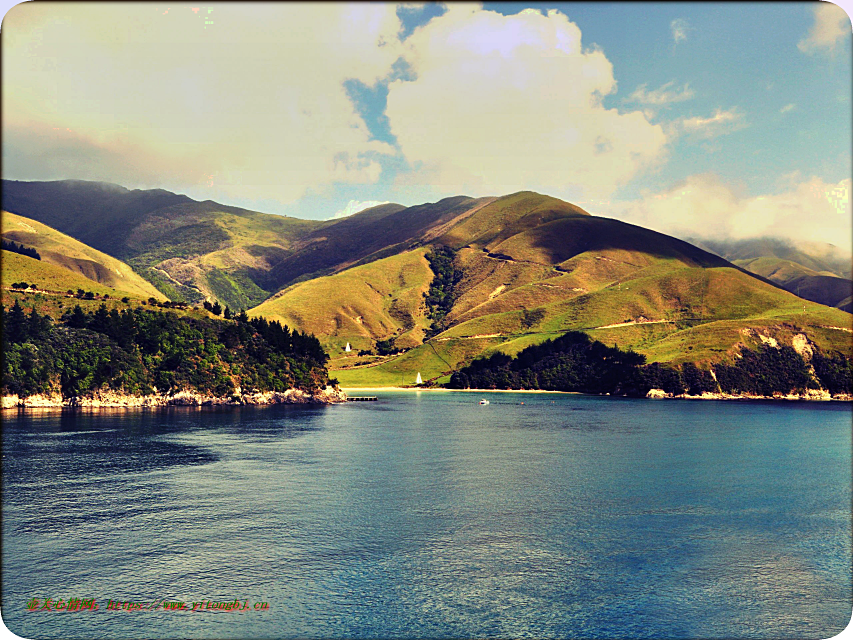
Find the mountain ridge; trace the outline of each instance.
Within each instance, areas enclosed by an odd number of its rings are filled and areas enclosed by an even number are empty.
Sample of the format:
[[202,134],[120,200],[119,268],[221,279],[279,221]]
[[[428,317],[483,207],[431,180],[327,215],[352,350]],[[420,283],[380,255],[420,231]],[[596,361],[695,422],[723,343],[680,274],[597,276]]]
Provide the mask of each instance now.
[[[214,297],[233,308],[248,307],[251,315],[268,317],[316,335],[333,358],[331,365],[344,385],[401,381],[409,372],[422,369],[425,379],[439,379],[481,355],[498,352],[511,354],[565,331],[582,330],[607,343],[636,350],[656,361],[705,363],[735,358],[740,346],[771,340],[787,344],[797,336],[823,349],[850,352],[850,314],[799,299],[778,284],[691,243],[621,221],[592,215],[579,207],[550,196],[524,191],[503,196],[476,198],[457,196],[410,207],[388,202],[341,219],[310,222],[187,199],[172,203],[164,193],[148,194],[160,208],[145,211],[121,239],[120,248],[131,255],[127,263],[158,275],[180,293],[194,288],[195,300]],[[443,247],[456,275],[439,283],[434,252]],[[447,303],[439,326],[427,301],[440,298]]]

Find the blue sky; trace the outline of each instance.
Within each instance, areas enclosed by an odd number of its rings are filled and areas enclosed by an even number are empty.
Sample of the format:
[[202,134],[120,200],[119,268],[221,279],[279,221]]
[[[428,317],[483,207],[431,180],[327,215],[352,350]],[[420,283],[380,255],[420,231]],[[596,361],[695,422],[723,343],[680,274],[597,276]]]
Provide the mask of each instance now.
[[308,218],[328,218],[357,210],[366,203],[392,201],[410,205],[453,195],[499,195],[527,188],[573,201],[593,213],[620,218],[682,235],[779,235],[849,246],[850,228],[851,118],[851,27],[845,12],[828,3],[487,3],[482,5],[298,4],[91,4],[17,5],[3,20],[3,177],[26,180],[74,178],[110,181],[137,188],[160,187],[247,208]]

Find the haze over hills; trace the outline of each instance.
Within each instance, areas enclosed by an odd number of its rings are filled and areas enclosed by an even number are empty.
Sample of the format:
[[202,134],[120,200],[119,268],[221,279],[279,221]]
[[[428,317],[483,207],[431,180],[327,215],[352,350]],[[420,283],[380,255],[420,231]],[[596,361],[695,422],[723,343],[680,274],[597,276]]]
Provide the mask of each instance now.
[[[800,299],[760,275],[753,275],[716,254],[669,236],[616,220],[598,217],[562,200],[530,192],[476,199],[461,196],[412,207],[386,203],[339,220],[309,221],[254,212],[159,191],[134,191],[92,183],[4,183],[4,206],[44,222],[52,220],[125,258],[164,292],[194,300],[205,297],[285,323],[298,330],[314,333],[333,357],[332,363],[342,384],[410,384],[419,370],[425,379],[442,379],[475,357],[497,351],[511,353],[569,330],[582,330],[604,342],[639,351],[651,361],[707,363],[733,357],[739,345],[757,346],[766,342],[812,344],[827,350],[851,351],[851,314]],[[402,354],[357,356],[358,351],[377,353],[402,350]],[[112,233],[91,229],[101,218]],[[112,220],[111,206],[117,206],[119,225]],[[806,268],[823,277],[815,261]],[[436,258],[440,246],[446,261]]]
[[693,243],[717,254],[753,273],[767,278],[793,293],[808,300],[853,312],[853,282],[851,278],[852,258],[833,245],[810,242],[793,242],[776,238],[759,238],[747,240],[731,241],[688,239]]

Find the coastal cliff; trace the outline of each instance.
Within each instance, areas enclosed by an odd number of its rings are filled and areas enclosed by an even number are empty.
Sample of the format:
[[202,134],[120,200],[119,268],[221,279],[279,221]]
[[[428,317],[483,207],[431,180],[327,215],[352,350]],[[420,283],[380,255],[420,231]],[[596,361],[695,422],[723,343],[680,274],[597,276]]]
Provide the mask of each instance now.
[[216,396],[187,391],[183,391],[170,395],[157,394],[137,395],[108,391],[64,398],[59,394],[37,394],[24,397],[9,395],[2,397],[2,409],[65,407],[100,408],[176,406],[200,406],[223,405],[228,406],[249,405],[293,404],[332,404],[346,402],[347,398],[346,393],[329,386],[322,390],[310,392],[299,389],[289,389],[283,392],[272,391],[248,393],[236,393],[230,396]]

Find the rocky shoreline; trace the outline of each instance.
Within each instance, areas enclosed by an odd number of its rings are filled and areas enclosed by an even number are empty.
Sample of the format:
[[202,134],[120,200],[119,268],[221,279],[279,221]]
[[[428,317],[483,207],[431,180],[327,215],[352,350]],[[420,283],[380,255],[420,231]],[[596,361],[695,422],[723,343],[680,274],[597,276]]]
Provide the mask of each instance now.
[[660,389],[651,389],[645,397],[652,399],[674,399],[709,400],[776,400],[799,401],[853,401],[853,394],[839,394],[831,395],[828,391],[822,390],[809,389],[801,394],[790,394],[777,393],[770,396],[758,395],[739,395],[705,392],[700,395],[677,394],[668,393]]
[[289,389],[284,392],[271,392],[237,393],[226,397],[211,396],[189,391],[181,391],[172,395],[155,394],[139,396],[110,391],[93,393],[85,396],[63,398],[60,394],[39,394],[21,398],[16,395],[2,396],[2,409],[21,408],[49,408],[53,407],[86,408],[135,408],[169,406],[229,406],[252,405],[293,404],[332,404],[346,402],[347,396],[343,391],[328,386],[324,389],[313,393],[297,389]]

